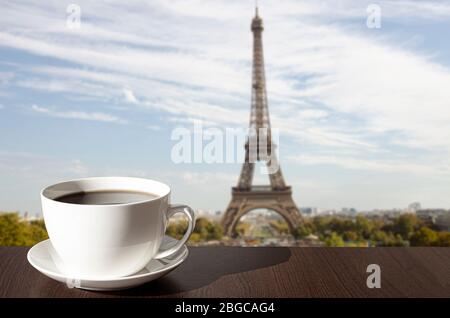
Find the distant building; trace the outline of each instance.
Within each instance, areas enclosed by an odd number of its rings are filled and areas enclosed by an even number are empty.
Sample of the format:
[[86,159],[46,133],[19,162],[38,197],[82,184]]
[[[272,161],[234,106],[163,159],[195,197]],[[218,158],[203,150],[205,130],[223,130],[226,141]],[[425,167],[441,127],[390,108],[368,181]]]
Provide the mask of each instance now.
[[39,221],[43,219],[42,216],[37,213],[33,216],[30,216],[29,212],[24,212],[23,216],[19,218],[21,222],[26,222]]
[[343,207],[340,212],[341,214],[348,215],[355,215],[357,212],[355,208],[351,208]]
[[370,218],[377,219],[392,219],[398,217],[403,211],[404,210],[396,209],[389,209],[385,210],[378,209],[370,211],[369,211],[362,213],[364,214],[368,217]]
[[414,202],[410,204],[409,203],[407,210],[410,212],[418,212],[416,211],[421,210],[421,206],[420,202]]
[[320,213],[317,214],[324,215],[333,215],[337,214],[336,210],[322,210],[321,212],[320,210]]
[[[197,217],[200,217],[205,218],[212,221],[219,221],[222,215],[222,211],[218,210],[211,210],[201,209],[197,209],[196,212]],[[185,217],[181,214],[179,214],[178,217],[183,218]]]
[[[418,218],[427,223],[431,224],[435,224],[437,220],[440,216],[444,216],[449,214],[450,212],[450,211],[443,209],[422,209],[415,212]],[[444,220],[443,222],[445,223],[445,218],[440,220]]]
[[447,213],[444,213],[437,216],[435,220],[435,225],[442,231],[450,231],[450,211],[447,211]]
[[304,208],[300,208],[300,212],[304,215],[302,216],[311,217],[316,216],[318,213],[318,209],[315,207],[302,207]]

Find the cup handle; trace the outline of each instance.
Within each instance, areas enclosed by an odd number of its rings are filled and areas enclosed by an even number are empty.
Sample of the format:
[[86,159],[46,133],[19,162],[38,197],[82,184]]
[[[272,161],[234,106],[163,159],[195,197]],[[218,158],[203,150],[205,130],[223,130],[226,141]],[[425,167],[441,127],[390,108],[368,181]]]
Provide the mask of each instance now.
[[189,238],[193,231],[195,223],[195,214],[192,208],[186,205],[177,204],[173,205],[170,205],[166,212],[166,220],[168,221],[170,217],[177,213],[183,213],[187,216],[188,220],[188,228],[182,239],[177,242],[174,246],[166,250],[160,251],[154,256],[154,259],[160,259],[168,256],[178,251],[186,242]]

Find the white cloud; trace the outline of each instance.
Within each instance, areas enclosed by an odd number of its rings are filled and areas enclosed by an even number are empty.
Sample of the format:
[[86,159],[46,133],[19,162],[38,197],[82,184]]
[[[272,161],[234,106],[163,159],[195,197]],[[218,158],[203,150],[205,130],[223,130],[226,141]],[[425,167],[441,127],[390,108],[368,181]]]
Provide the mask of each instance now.
[[47,115],[51,117],[63,118],[70,119],[74,119],[92,121],[107,122],[123,124],[127,122],[116,116],[110,114],[98,112],[69,111],[56,111],[48,108],[42,107],[36,105],[32,105],[31,110],[35,112]]
[[101,101],[109,101],[118,93],[111,87],[106,87],[94,82],[82,81],[80,78],[76,79],[69,79],[67,76],[61,75],[61,78],[44,79],[30,76],[29,78],[16,81],[17,86],[29,89],[48,92],[52,94],[64,93],[65,97],[76,96],[86,99],[91,99]]
[[[301,15],[309,17],[322,18],[328,18],[331,16],[336,19],[360,17],[365,11],[368,5],[375,1],[371,0],[362,1],[360,0],[345,0],[337,1],[333,0],[311,1],[306,1],[278,0],[275,4],[268,1],[260,1],[259,9],[265,12],[269,10],[275,14],[284,14],[289,13],[293,15]],[[224,1],[208,2],[209,6],[204,6],[205,0],[176,0],[168,2],[163,0],[158,2],[165,8],[179,15],[184,16],[200,18],[210,18],[214,15],[217,19],[222,20],[233,18],[238,19],[242,19],[248,16],[247,12],[253,10],[253,2],[242,3],[235,1]],[[438,19],[450,16],[450,3],[447,1],[423,1],[401,0],[381,0],[375,2],[381,6],[383,10],[382,13],[388,17],[405,18]],[[215,12],[220,12],[220,14],[215,14]]]
[[420,1],[406,0],[400,1],[390,0],[388,1],[383,1],[380,3],[383,9],[383,13],[390,17],[404,17],[430,19],[442,19],[450,17],[450,3],[447,1]]
[[22,177],[31,178],[48,178],[77,177],[86,175],[89,171],[87,167],[81,160],[75,159],[72,160],[25,152],[10,152],[0,151],[0,171],[4,174],[9,174]]
[[[144,105],[181,116],[208,120],[221,124],[246,125],[249,103],[251,34],[248,29],[248,23],[253,11],[250,4],[217,1],[204,6],[202,1],[193,0],[185,2],[152,2],[149,8],[141,3],[130,5],[130,9],[140,8],[141,15],[133,11],[119,12],[109,5],[83,4],[83,12],[95,22],[83,24],[84,29],[78,33],[57,26],[57,8],[52,5],[39,9],[40,17],[33,20],[33,9],[20,10],[11,4],[7,11],[18,19],[7,22],[29,32],[0,32],[2,44],[40,55],[50,56],[79,64],[85,68],[43,68],[55,78],[44,82],[38,78],[19,81],[20,86],[57,92],[69,92],[105,98],[118,95],[114,90],[119,89],[129,103],[137,103],[136,93],[141,96]],[[445,125],[450,115],[446,108],[448,97],[449,70],[433,62],[429,57],[415,54],[395,41],[363,35],[357,31],[322,22],[321,18],[336,12],[345,17],[365,17],[365,2],[356,6],[350,0],[337,5],[331,1],[317,4],[285,0],[281,5],[261,2],[261,10],[266,23],[265,44],[270,107],[274,125],[285,128],[286,132],[300,141],[330,147],[376,147],[368,137],[375,137],[395,131],[402,139],[397,138],[394,143],[426,149],[444,148],[450,152],[449,133]],[[435,2],[381,1],[384,16],[416,16],[428,12],[425,18],[439,17],[446,14],[449,4]],[[140,36],[142,17],[146,11],[154,17],[150,23],[158,27],[148,29]],[[45,19],[50,27],[29,29],[38,19]],[[353,117],[353,127],[338,122],[335,117]],[[170,21],[184,15],[185,19],[175,24]],[[286,106],[284,114],[277,111],[279,105]],[[304,15],[320,18],[302,21]],[[151,49],[159,44],[164,50]],[[97,20],[98,12],[102,12],[102,20]],[[162,19],[155,12],[165,13]],[[307,80],[299,80],[305,75],[309,76]],[[323,110],[322,105],[334,111]],[[308,99],[308,106],[301,103]]]
[[237,182],[237,176],[225,173],[216,172],[192,172],[186,171],[181,173],[180,177],[189,185],[208,185],[220,183],[233,184]]
[[139,102],[138,101],[133,92],[129,89],[124,89],[123,91],[125,98],[125,99],[127,102],[135,104]]
[[297,112],[297,113],[300,118],[307,119],[320,119],[325,118],[329,115],[326,111],[318,109],[305,109]]
[[432,176],[442,176],[450,174],[450,165],[444,163],[443,165],[432,167],[430,165],[419,163],[415,163],[410,161],[400,160],[370,159],[361,159],[347,156],[327,155],[300,155],[296,156],[289,156],[285,158],[303,165],[331,165],[352,170],[361,170],[374,171],[386,173],[402,173],[415,174],[429,177]]

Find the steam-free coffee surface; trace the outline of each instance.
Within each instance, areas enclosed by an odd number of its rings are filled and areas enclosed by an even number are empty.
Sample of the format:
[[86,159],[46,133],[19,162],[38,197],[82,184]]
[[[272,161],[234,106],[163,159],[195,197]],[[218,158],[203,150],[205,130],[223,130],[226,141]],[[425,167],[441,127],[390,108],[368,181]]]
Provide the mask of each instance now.
[[149,200],[156,198],[157,196],[151,193],[120,190],[105,190],[103,191],[96,191],[80,192],[64,195],[55,199],[55,200],[60,202],[76,204],[95,205],[107,205],[118,204],[131,203]]

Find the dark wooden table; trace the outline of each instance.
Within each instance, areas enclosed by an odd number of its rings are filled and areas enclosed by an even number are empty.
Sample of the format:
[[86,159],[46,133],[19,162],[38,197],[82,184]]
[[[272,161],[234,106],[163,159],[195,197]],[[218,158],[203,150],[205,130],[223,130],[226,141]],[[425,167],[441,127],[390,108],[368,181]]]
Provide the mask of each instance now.
[[[450,297],[450,248],[300,248],[270,247],[249,248],[233,247],[190,247],[190,256],[181,266],[163,278],[134,289],[114,292],[94,292],[67,288],[65,284],[56,282],[41,274],[29,265],[26,259],[27,247],[0,247],[0,297]],[[366,284],[367,277],[366,268],[372,262],[381,266],[381,289],[369,289]]]

